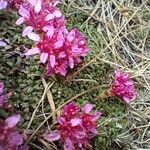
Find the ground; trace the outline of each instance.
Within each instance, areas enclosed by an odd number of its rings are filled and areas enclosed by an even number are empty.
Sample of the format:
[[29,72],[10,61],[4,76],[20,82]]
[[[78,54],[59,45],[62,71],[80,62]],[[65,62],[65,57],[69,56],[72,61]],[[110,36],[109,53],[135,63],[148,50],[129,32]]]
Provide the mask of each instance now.
[[[41,134],[49,127],[53,128],[52,119],[50,118],[47,123],[45,118],[51,114],[51,110],[47,99],[44,92],[44,87],[41,79],[44,78],[47,84],[51,84],[50,89],[52,96],[56,106],[56,112],[58,113],[65,102],[73,100],[80,104],[81,106],[87,101],[88,101],[94,104],[96,109],[102,112],[102,116],[98,123],[98,136],[92,140],[92,150],[114,150],[131,149],[146,150],[150,149],[150,126],[149,122],[150,116],[150,69],[150,27],[149,23],[150,19],[150,3],[145,0],[128,1],[124,0],[114,1],[116,0],[94,0],[64,1],[62,0],[60,6],[64,13],[67,20],[67,24],[68,28],[78,27],[86,36],[88,40],[90,51],[88,56],[82,61],[84,62],[70,72],[67,77],[48,77],[44,76],[44,71],[43,67],[39,65],[39,59],[36,55],[34,58],[26,58],[24,54],[25,51],[32,46],[32,42],[26,38],[22,38],[21,34],[23,27],[18,27],[15,25],[15,21],[18,17],[16,13],[11,11],[4,11],[0,12],[0,18],[1,22],[0,27],[0,38],[6,39],[8,45],[4,48],[0,48],[0,80],[4,81],[8,91],[13,91],[14,95],[11,100],[14,102],[15,110],[13,111],[21,113],[22,117],[21,126],[22,132],[26,133],[30,139],[27,143],[34,148],[31,149],[46,149],[46,147],[54,147],[48,149],[57,149],[55,144],[51,145],[44,141]],[[105,100],[100,98],[100,94],[109,87],[114,75],[114,70],[118,68],[129,73],[132,77],[135,84],[137,95],[137,99],[128,106],[117,99],[110,98]],[[31,114],[37,109],[35,115]],[[43,100],[42,95],[46,97]],[[28,123],[32,121],[31,125]]]

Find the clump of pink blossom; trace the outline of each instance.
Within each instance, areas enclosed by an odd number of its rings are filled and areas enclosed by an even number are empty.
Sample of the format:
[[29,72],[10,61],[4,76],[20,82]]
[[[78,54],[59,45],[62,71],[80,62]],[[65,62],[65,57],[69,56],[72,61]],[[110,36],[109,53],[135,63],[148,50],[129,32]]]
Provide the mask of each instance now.
[[128,74],[126,73],[120,72],[122,71],[117,70],[116,72],[115,70],[115,78],[111,86],[111,90],[110,90],[112,94],[120,98],[127,103],[129,103],[134,100],[136,96],[133,82],[130,78]]
[[[28,147],[25,145],[23,145],[23,137],[18,131],[16,127],[16,126],[20,120],[21,118],[22,117],[18,114],[11,116],[4,120],[0,118],[0,150],[28,150]],[[4,94],[4,83],[2,82],[0,82],[0,109],[4,108],[3,106],[7,99],[8,98],[12,96],[12,94],[11,92],[6,94]]]
[[39,54],[41,63],[43,63],[47,70],[47,75],[56,74],[65,76],[67,74],[68,70],[73,68],[81,62],[81,58],[85,57],[87,54],[89,50],[87,44],[86,38],[80,33],[78,29],[73,29],[69,32],[66,27],[66,23],[65,18],[62,12],[58,9],[57,5],[59,1],[53,0],[55,1],[37,0],[29,0],[20,5],[20,7],[18,12],[20,16],[20,17],[16,22],[17,25],[21,25],[23,23],[27,24],[26,25],[26,26],[22,33],[23,37],[27,36],[29,38],[34,41],[35,41],[35,46],[27,51],[26,54],[27,56],[32,55]]
[[[34,1],[29,1],[22,4],[20,7],[18,12],[21,17],[16,21],[16,24],[19,25],[23,23],[24,23],[27,25],[23,31],[22,35],[24,36],[28,36],[31,39],[35,41],[39,41],[40,39],[40,37],[36,34],[32,31],[35,31],[39,33],[37,34],[42,34],[46,32],[48,36],[52,36],[50,35],[54,32],[54,28],[56,28],[58,31],[58,27],[63,28],[64,24],[64,21],[63,16],[60,10],[56,7],[54,6],[57,4],[50,3],[52,2],[48,3],[46,1],[38,0],[32,0]],[[61,24],[58,20],[59,20],[62,19],[62,20]],[[55,24],[57,25],[54,25]]]
[[60,142],[64,144],[63,145],[64,150],[70,150],[81,149],[89,148],[90,146],[90,140],[94,137],[96,136],[97,132],[96,126],[96,122],[99,118],[101,114],[100,112],[91,112],[93,108],[93,105],[87,102],[81,110],[80,107],[74,103],[70,103],[65,106],[64,106],[62,114],[57,118],[58,123],[57,130],[53,131],[49,134],[47,134],[44,138],[50,142],[58,140],[60,140]]
[[23,147],[22,143],[23,145],[23,137],[17,130],[16,126],[20,120],[20,115],[16,114],[18,115],[14,115],[10,117],[9,117],[5,120],[0,119],[0,150],[28,150],[28,147],[24,145]]

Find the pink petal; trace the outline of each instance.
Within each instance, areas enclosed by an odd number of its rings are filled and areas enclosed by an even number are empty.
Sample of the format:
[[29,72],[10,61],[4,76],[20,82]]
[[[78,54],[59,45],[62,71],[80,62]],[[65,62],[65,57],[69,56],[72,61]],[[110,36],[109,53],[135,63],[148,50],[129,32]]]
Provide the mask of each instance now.
[[131,101],[131,99],[127,97],[124,96],[123,99],[126,103],[130,103]]
[[99,119],[102,113],[101,112],[97,112],[94,114],[94,118],[93,116],[92,121],[95,121]]
[[47,35],[50,39],[53,35],[54,33],[54,27],[53,26],[49,26],[47,33]]
[[5,9],[7,6],[7,1],[5,1],[1,0],[0,3],[0,10],[3,9]]
[[56,16],[54,17],[58,17],[58,18],[62,16],[62,15],[61,11],[57,10],[55,10],[53,14]]
[[73,48],[72,46],[72,52],[79,54],[82,53],[82,48],[78,48],[78,46],[74,46]]
[[31,33],[33,31],[33,27],[32,26],[28,26],[24,28],[26,29],[23,30],[22,36],[24,37]]
[[35,12],[38,13],[41,11],[42,7],[42,1],[41,0],[37,0],[37,2],[34,8]]
[[40,41],[40,36],[37,34],[32,32],[27,35],[29,39],[33,40],[34,41],[38,41],[36,42]]
[[59,71],[61,75],[66,76],[67,72],[65,67],[59,67]]
[[40,53],[40,49],[36,47],[35,48],[29,49],[25,54],[26,56],[33,55]]
[[50,64],[52,68],[54,68],[56,60],[55,61],[55,56],[54,55],[50,55]]
[[75,36],[75,31],[73,29],[67,36],[67,41],[72,42],[74,40]]
[[53,14],[49,14],[45,17],[45,21],[49,21],[55,17],[55,15]]
[[68,59],[69,61],[69,65],[71,69],[74,67],[74,61],[72,57],[70,57]]
[[82,110],[84,113],[88,113],[93,109],[93,105],[89,103],[86,103],[84,107],[83,106]]
[[79,125],[83,122],[82,121],[80,118],[73,118],[75,119],[71,119],[70,122],[72,127]]
[[20,132],[15,131],[17,132],[13,132],[9,134],[8,138],[9,144],[13,145],[17,145],[18,146],[22,144],[23,144],[23,138],[21,134],[18,133]]
[[136,96],[136,94],[135,94],[131,97],[124,96],[123,99],[126,103],[129,103],[135,100]]
[[74,133],[75,137],[79,139],[82,139],[87,136],[86,132],[84,131],[78,131]]
[[30,14],[27,9],[26,9],[22,6],[20,6],[19,12],[18,10],[19,15],[23,16],[21,17],[29,18]]
[[4,83],[2,82],[0,82],[0,95],[3,93],[4,89]]
[[80,44],[82,45],[85,44],[85,41],[80,41],[79,45]]
[[20,25],[25,21],[23,17],[20,17],[16,22],[15,24],[18,25]]
[[47,32],[47,36],[50,38],[52,38],[52,37],[54,34],[54,27],[52,26],[45,26],[44,28],[43,26],[43,31],[46,32]]
[[60,125],[62,125],[66,123],[65,119],[62,117],[57,117],[57,120]]
[[59,0],[58,0],[54,2],[53,6],[55,7],[59,2]]
[[48,58],[48,53],[45,53],[43,52],[40,57],[40,61],[43,63],[47,63],[46,62]]
[[54,43],[54,47],[57,48],[59,48],[63,46],[64,41],[62,40],[58,40],[58,41]]
[[6,119],[5,122],[6,123],[8,128],[12,128],[16,126],[20,120],[21,118],[22,117],[18,114],[16,115],[14,115]]
[[0,40],[0,47],[3,47],[7,45],[6,43]]
[[60,58],[65,58],[66,56],[65,52],[60,52],[59,55]]
[[96,128],[91,128],[90,130],[94,135],[98,134],[98,132]]
[[35,6],[37,2],[37,0],[26,0],[33,6]]
[[124,83],[126,84],[124,85],[128,86],[133,85],[133,82],[129,81],[128,81]]
[[49,134],[45,136],[45,139],[49,141],[50,142],[55,141],[60,139],[60,135],[59,131],[55,130],[57,131],[53,131]]
[[67,138],[64,144],[64,150],[74,150],[73,142],[68,138],[68,140]]

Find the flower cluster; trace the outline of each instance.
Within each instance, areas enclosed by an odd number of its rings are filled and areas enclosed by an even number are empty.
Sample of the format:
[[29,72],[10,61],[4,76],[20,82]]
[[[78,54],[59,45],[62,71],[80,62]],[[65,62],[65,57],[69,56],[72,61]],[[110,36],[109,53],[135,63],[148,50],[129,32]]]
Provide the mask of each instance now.
[[[0,150],[28,150],[28,147],[25,145],[23,145],[23,137],[17,130],[16,126],[20,120],[20,118],[21,118],[19,114],[18,114],[11,116],[4,120],[0,118]],[[1,109],[6,99],[6,96],[7,98],[10,94],[7,94],[8,96],[4,95],[2,95],[4,91],[4,86],[3,82],[0,82],[0,107]]]
[[82,57],[86,56],[89,50],[87,44],[86,38],[75,28],[70,31],[67,30],[65,24],[66,23],[65,18],[61,11],[57,8],[57,5],[59,1],[54,0],[49,2],[45,0],[27,0],[27,1],[20,5],[19,11],[18,12],[20,16],[20,17],[16,22],[17,25],[21,25],[23,23],[27,24],[26,25],[26,26],[22,33],[23,38],[24,37],[26,36],[31,39],[35,41],[35,46],[31,49],[29,49],[26,53],[27,56],[32,55],[39,54],[40,56],[40,62],[47,67],[47,75],[56,74],[65,76],[66,75],[69,68],[71,69],[75,66],[81,62]]
[[28,150],[28,147],[24,145],[25,146],[21,146],[23,143],[23,138],[21,134],[17,131],[16,126],[20,119],[20,115],[14,115],[10,117],[3,121],[4,120],[0,120],[0,150]]
[[134,88],[134,85],[132,81],[129,77],[129,75],[118,70],[116,71],[115,72],[115,78],[111,86],[111,89],[110,90],[112,94],[120,98],[126,102],[127,103],[129,103],[134,100],[136,96]]
[[62,114],[57,118],[58,123],[57,130],[53,131],[49,134],[46,135],[45,138],[46,139],[51,142],[57,140],[61,139],[60,140],[64,145],[64,150],[69,150],[82,149],[90,147],[90,139],[94,137],[97,133],[96,126],[96,120],[100,117],[101,113],[99,112],[91,113],[92,108],[93,110],[93,105],[89,103],[86,103],[82,110],[74,103],[69,103],[68,105],[64,106]]

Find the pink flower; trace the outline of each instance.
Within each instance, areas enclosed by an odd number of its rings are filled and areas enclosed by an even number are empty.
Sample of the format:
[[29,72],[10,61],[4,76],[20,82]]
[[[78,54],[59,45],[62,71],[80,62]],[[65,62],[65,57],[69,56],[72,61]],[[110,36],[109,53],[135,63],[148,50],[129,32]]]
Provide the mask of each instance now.
[[84,149],[89,147],[90,145],[90,139],[97,135],[96,124],[96,120],[100,117],[101,113],[99,112],[92,113],[91,110],[92,112],[93,105],[89,103],[85,104],[85,105],[82,110],[74,103],[69,103],[68,105],[64,106],[62,114],[57,119],[58,123],[57,130],[53,131],[49,134],[45,136],[45,140],[46,139],[51,142],[53,141],[60,140],[63,144],[64,146],[64,150],[65,150]]
[[7,6],[7,1],[3,0],[0,0],[0,10],[3,9],[5,9]]
[[49,74],[53,74],[53,73],[57,74],[66,75],[67,71],[66,70],[68,66],[68,64],[65,52],[63,46],[65,40],[63,31],[61,30],[57,30],[53,28],[51,28],[51,32],[49,29],[49,36],[45,34],[41,40],[37,43],[36,47],[31,49],[26,52],[26,55],[31,55],[38,54],[40,55],[40,59],[41,63],[46,64],[47,66],[47,73]]
[[[68,70],[73,68],[81,62],[81,58],[85,57],[87,54],[89,50],[87,46],[86,38],[76,29],[72,29],[69,33],[66,28],[65,23],[65,19],[62,13],[56,6],[57,5],[59,1],[51,0],[49,5],[47,2],[49,1],[43,0],[27,0],[27,2],[21,5],[19,10],[18,12],[21,17],[16,21],[16,24],[19,25],[23,23],[27,25],[24,29],[22,33],[23,37],[27,36],[27,37],[36,42],[34,48],[29,49],[26,53],[27,56],[30,55],[40,54],[40,61],[45,67],[46,65],[47,75],[57,74],[58,75],[66,76]],[[33,32],[36,31],[36,33]]]
[[87,43],[85,37],[81,35],[81,33],[77,30],[79,29],[74,28],[76,29],[73,29],[67,34],[66,39],[64,44],[64,48],[66,51],[67,58],[68,60],[69,66],[71,69],[75,67],[74,66],[81,62],[81,57],[85,57],[87,54],[89,50],[87,46]]
[[[55,73],[56,74],[60,74],[64,76],[68,73],[67,72],[69,69],[70,68],[72,69],[73,68],[78,64],[81,62],[81,57],[85,57],[87,54],[89,50],[87,44],[85,37],[81,35],[81,33],[76,29],[72,29],[69,33],[65,32],[65,39],[63,43],[63,45],[60,50],[59,55],[55,56],[57,62],[54,68],[50,65],[50,62],[47,67],[48,73],[49,74]],[[58,44],[60,43],[58,42],[57,42]]]
[[73,102],[70,103],[64,106],[62,115],[67,119],[69,119],[75,117],[80,111],[80,109],[78,105],[77,105]]
[[115,78],[111,86],[111,93],[116,96],[120,98],[126,102],[127,103],[129,103],[134,100],[136,96],[133,82],[129,77],[129,75],[118,70],[116,71],[115,72]]
[[42,32],[44,27],[53,25],[56,20],[57,23],[57,19],[59,19],[64,16],[62,14],[56,7],[52,5],[49,5],[46,1],[38,0],[34,0],[32,1],[28,0],[28,2],[21,5],[19,10],[18,12],[21,17],[16,21],[16,24],[19,25],[23,23],[23,22],[26,23],[27,27],[28,26],[34,27],[32,28],[37,31]]
[[14,115],[10,117],[3,121],[4,120],[0,120],[0,149],[4,150],[6,149],[15,150],[19,149],[19,148],[23,143],[23,138],[21,134],[17,131],[16,126],[20,120],[20,115]]

